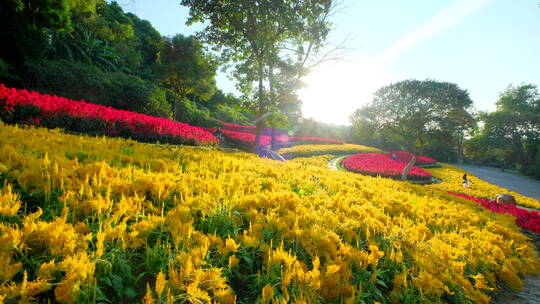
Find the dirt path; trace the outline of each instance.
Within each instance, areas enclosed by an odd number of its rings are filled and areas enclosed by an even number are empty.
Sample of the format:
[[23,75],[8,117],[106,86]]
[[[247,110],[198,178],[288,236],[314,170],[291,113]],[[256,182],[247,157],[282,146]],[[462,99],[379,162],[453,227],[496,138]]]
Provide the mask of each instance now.
[[330,160],[329,163],[329,168],[336,171],[343,171],[341,167],[340,162],[344,159],[352,155],[342,155],[344,156],[339,156]]
[[500,169],[487,167],[482,167],[466,165],[460,165],[452,164],[455,166],[468,171],[479,178],[492,184],[502,187],[520,194],[540,200],[540,181],[528,177],[516,175],[511,173],[501,171]]

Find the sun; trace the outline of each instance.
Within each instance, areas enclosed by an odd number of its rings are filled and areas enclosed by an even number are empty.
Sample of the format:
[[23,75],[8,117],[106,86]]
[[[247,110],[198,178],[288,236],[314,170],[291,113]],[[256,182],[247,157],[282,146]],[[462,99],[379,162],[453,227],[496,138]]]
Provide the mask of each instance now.
[[382,66],[372,63],[331,62],[322,64],[314,68],[311,72],[303,81],[308,85],[299,91],[300,98],[303,102],[302,112],[304,117],[310,118],[310,117],[323,122],[344,125],[350,124],[349,117],[356,109],[370,101],[374,92],[385,83],[386,78]]

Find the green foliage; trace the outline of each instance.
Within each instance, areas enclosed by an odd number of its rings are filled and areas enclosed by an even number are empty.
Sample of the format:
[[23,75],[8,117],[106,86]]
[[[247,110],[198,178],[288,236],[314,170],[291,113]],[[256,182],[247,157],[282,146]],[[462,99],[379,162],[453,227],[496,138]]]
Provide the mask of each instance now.
[[212,116],[219,120],[231,123],[243,125],[250,125],[251,121],[245,113],[236,107],[224,105],[221,104],[217,106],[212,110]]
[[[19,87],[64,97],[162,117],[173,117],[173,108],[177,120],[195,125],[214,127],[222,126],[217,119],[242,124],[250,123],[245,112],[241,111],[239,99],[216,91],[215,79],[216,63],[213,57],[205,53],[202,45],[196,38],[179,35],[164,39],[151,23],[123,10],[117,2],[101,0],[56,0],[50,1],[34,0],[28,1],[10,0],[0,3],[0,45],[10,45],[0,49],[0,82],[13,87]],[[67,129],[76,130],[91,122],[74,123],[58,118],[67,125]],[[100,126],[92,126],[98,134]],[[24,113],[14,113],[29,116]],[[3,120],[16,119],[12,117]]]
[[135,48],[140,55],[142,60],[139,68],[140,74],[144,77],[149,77],[152,75],[152,71],[151,67],[157,62],[159,52],[163,43],[163,38],[159,32],[153,27],[149,21],[140,19],[135,15],[129,12],[127,15],[131,20],[135,33],[135,38],[137,41],[135,44]]
[[451,139],[462,134],[464,129],[471,128],[474,121],[468,111],[472,105],[472,101],[466,91],[459,88],[456,84],[431,80],[406,80],[382,87],[374,95],[373,101],[357,110],[350,118],[357,135],[362,139],[381,139],[398,140],[404,143],[406,150],[418,152],[433,141],[442,138]]
[[[342,140],[351,144],[357,140],[352,136],[352,128],[349,126],[324,123],[317,121],[312,118],[305,119],[300,117],[291,121],[291,130],[296,134],[308,134],[315,137],[338,139]],[[369,145],[372,146],[379,146],[377,145]]]
[[136,76],[120,72],[106,72],[93,65],[70,60],[44,60],[27,64],[27,76],[30,89],[77,100],[81,99],[90,102],[157,116],[170,117],[171,113],[170,106],[167,102],[165,92],[150,81],[144,80]]
[[131,261],[132,257],[128,252],[123,251],[118,248],[112,248],[96,263],[97,281],[100,290],[107,295],[108,300],[117,303],[127,303],[132,302],[139,296],[136,284],[136,279],[133,267],[132,268],[133,261]]
[[43,56],[49,45],[49,38],[52,33],[69,32],[71,29],[71,21],[68,0],[53,0],[49,1],[37,0],[21,1],[23,0],[11,0],[0,3],[0,44],[0,57],[14,63],[18,66],[26,60]]
[[175,37],[165,39],[161,50],[159,63],[156,67],[156,73],[159,80],[163,85],[176,93],[181,98],[185,98],[189,94],[203,101],[208,100],[216,91],[214,78],[216,70],[216,66],[211,57],[203,53],[202,45],[192,36],[186,37],[178,33]]
[[8,78],[10,74],[9,69],[10,71],[10,67],[8,63],[1,58],[0,59],[0,81],[2,81],[7,78]]
[[190,100],[186,98],[180,98],[178,95],[171,91],[167,90],[167,94],[166,94],[168,102],[176,109],[176,113],[174,117],[175,120],[187,123],[193,125],[197,126],[210,127],[221,127],[223,123],[221,123],[212,117],[212,113],[205,107]]
[[531,84],[524,84],[517,86],[510,86],[501,94],[497,103],[497,110],[491,113],[484,114],[482,117],[484,124],[482,131],[474,141],[468,145],[470,146],[474,144],[483,148],[497,148],[499,151],[499,159],[504,160],[518,164],[522,172],[536,176],[540,176],[540,164],[539,160],[540,148],[540,94],[537,87]]
[[80,25],[76,25],[74,31],[68,35],[62,35],[58,37],[54,46],[56,55],[64,57],[73,60],[77,60],[87,64],[93,64],[98,66],[102,69],[112,71],[116,71],[120,69],[121,65],[121,59],[107,41],[99,39],[95,33]]

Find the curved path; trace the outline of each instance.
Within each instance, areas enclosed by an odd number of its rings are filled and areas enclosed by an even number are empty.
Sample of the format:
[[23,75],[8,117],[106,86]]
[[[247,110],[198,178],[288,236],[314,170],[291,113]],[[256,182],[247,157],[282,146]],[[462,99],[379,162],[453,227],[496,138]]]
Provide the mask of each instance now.
[[454,166],[458,167],[467,171],[479,178],[492,184],[499,186],[526,196],[540,200],[540,181],[528,177],[522,176],[507,172],[502,172],[501,169],[488,167],[482,167],[467,165],[463,165],[451,164]]

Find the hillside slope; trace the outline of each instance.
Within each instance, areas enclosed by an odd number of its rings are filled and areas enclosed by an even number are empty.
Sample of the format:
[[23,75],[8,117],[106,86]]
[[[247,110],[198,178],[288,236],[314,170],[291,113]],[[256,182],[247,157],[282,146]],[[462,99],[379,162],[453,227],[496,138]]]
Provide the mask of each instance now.
[[0,198],[0,299],[48,299],[66,303],[159,301],[180,303],[189,302],[253,303],[271,300],[292,302],[403,303],[488,303],[491,290],[496,290],[501,282],[519,290],[522,283],[518,275],[540,273],[540,262],[533,246],[515,224],[513,218],[484,210],[475,203],[430,188],[314,166],[308,161],[276,162],[245,153],[228,153],[207,147],[190,147],[143,144],[128,140],[68,135],[44,129],[12,127],[0,124],[0,175],[2,187]]

